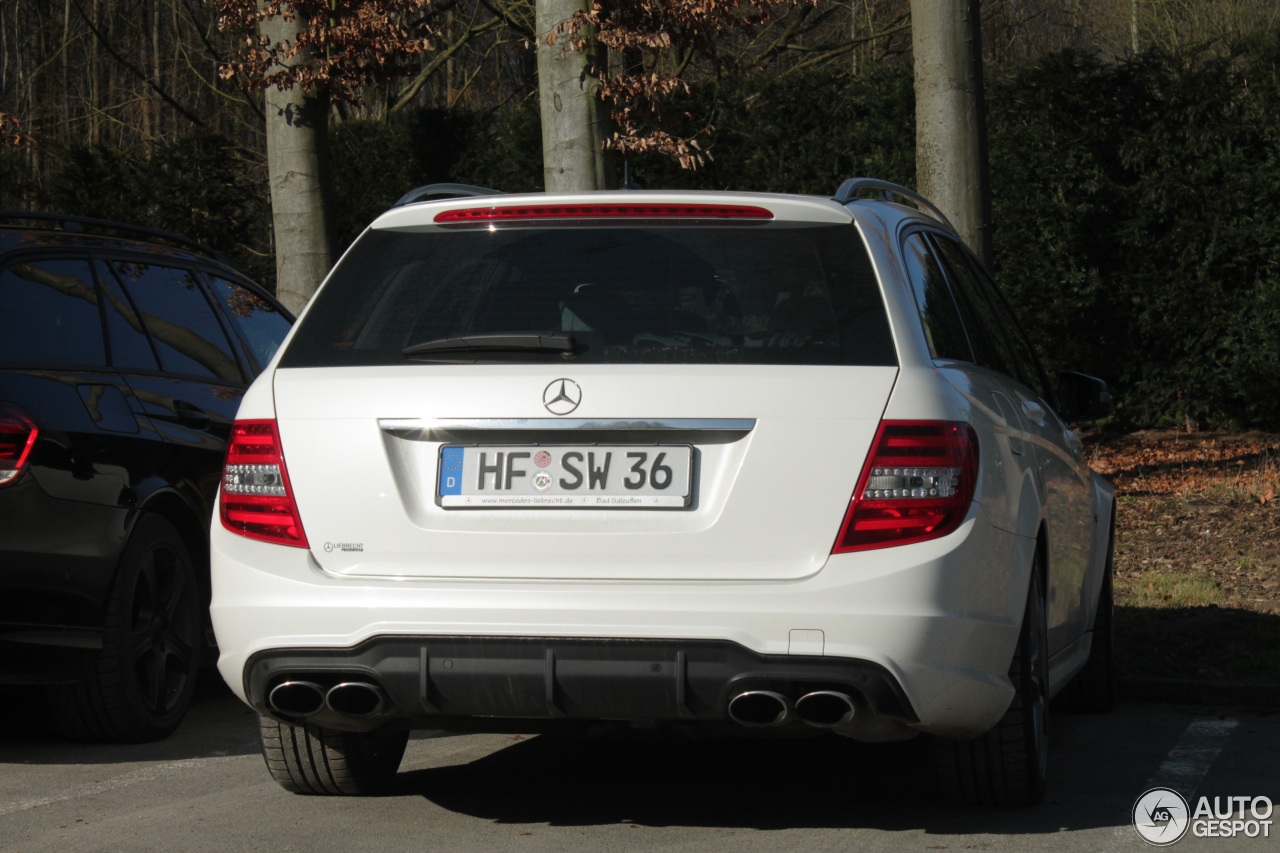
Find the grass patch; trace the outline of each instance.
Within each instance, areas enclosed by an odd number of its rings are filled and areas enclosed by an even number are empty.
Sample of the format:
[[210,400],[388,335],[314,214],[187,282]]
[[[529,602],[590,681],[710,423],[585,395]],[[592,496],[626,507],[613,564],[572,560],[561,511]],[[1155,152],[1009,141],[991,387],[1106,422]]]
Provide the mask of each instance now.
[[1226,603],[1226,595],[1214,580],[1198,573],[1182,572],[1168,573],[1148,573],[1137,576],[1116,578],[1115,587],[1117,601],[1125,606],[1141,608],[1190,608],[1222,605]]

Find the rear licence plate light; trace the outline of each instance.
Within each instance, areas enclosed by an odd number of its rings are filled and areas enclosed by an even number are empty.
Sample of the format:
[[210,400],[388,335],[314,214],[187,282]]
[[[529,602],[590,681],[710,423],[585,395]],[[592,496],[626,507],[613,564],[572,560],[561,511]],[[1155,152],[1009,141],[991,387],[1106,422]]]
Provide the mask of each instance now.
[[872,451],[858,483],[832,553],[840,553],[906,544],[942,537],[956,529],[967,513],[976,485],[978,446],[976,436],[969,424],[954,422],[885,421],[880,425]]
[[608,445],[546,446],[447,445],[441,448],[437,492],[441,507],[450,508],[566,508],[589,507],[609,509],[687,507],[691,491],[692,447],[685,445],[612,446]]

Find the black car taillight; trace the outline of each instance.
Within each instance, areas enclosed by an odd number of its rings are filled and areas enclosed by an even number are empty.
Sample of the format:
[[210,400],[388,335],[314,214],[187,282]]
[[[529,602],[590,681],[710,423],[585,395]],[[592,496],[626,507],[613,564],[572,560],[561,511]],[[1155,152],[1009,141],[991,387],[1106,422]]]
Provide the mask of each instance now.
[[12,403],[0,402],[0,487],[16,481],[27,463],[38,436],[39,430],[33,419]]
[[239,420],[234,423],[228,447],[220,495],[222,525],[230,531],[251,538],[279,544],[307,548],[308,544],[291,490],[282,452],[277,426],[275,420]]
[[968,424],[951,422],[884,421],[879,428],[869,458],[860,477],[833,551],[839,553],[907,544],[940,537],[956,529],[966,515],[976,487],[978,449],[976,434]]

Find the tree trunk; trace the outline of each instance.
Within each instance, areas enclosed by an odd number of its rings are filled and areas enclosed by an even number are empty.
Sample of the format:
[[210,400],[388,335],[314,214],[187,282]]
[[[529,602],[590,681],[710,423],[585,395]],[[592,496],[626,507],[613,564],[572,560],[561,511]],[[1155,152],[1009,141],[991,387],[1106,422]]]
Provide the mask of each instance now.
[[[327,272],[331,262],[327,197],[330,187],[326,141],[328,108],[327,98],[306,95],[297,88],[285,91],[270,86],[265,93],[267,159],[276,259],[276,295],[295,314],[305,306]],[[303,17],[297,14],[292,22],[286,22],[280,15],[261,22],[258,29],[274,43],[293,40],[306,25]]]
[[985,261],[990,261],[990,198],[986,146],[985,107],[982,82],[979,0],[911,0],[914,83],[916,98],[916,170],[918,191],[937,205],[953,223],[962,238]]
[[[598,62],[604,51],[595,41],[593,32],[585,29],[579,33],[588,41],[585,51],[572,51],[569,36],[556,28],[576,13],[590,10],[590,0],[537,0],[536,22],[537,36],[537,63],[543,148],[544,188],[547,192],[567,192],[603,189],[613,185],[603,144],[606,113],[598,95]],[[555,44],[547,45],[548,35],[556,35]]]

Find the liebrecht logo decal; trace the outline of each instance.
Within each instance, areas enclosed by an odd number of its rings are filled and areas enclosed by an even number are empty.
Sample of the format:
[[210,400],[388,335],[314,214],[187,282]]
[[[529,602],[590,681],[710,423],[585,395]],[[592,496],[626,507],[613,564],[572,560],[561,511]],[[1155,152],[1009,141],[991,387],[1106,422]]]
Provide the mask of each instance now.
[[560,416],[568,415],[577,409],[581,401],[582,391],[579,385],[571,379],[563,378],[558,378],[549,383],[544,390],[543,397],[544,406],[553,414]]

